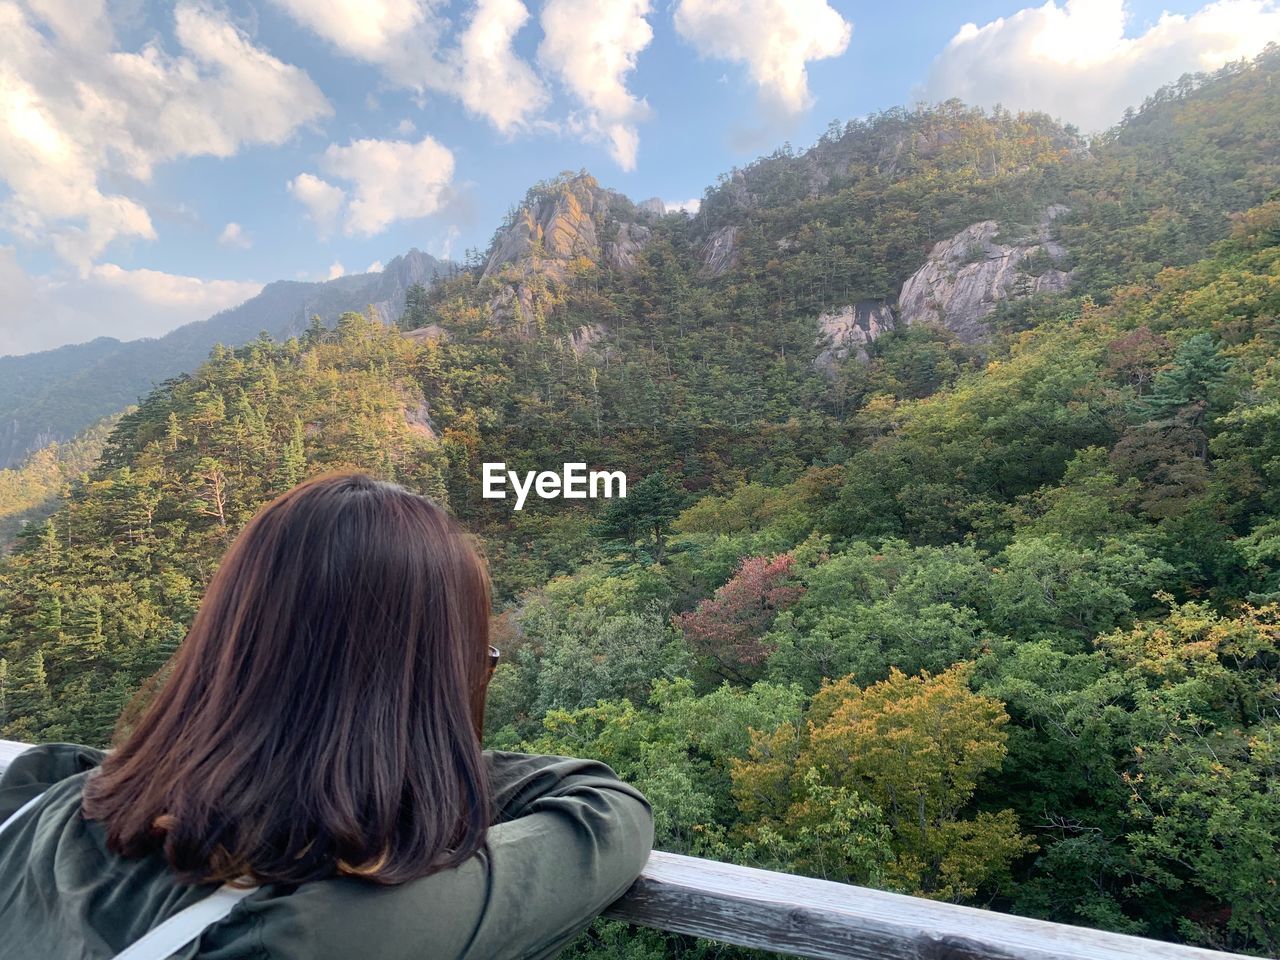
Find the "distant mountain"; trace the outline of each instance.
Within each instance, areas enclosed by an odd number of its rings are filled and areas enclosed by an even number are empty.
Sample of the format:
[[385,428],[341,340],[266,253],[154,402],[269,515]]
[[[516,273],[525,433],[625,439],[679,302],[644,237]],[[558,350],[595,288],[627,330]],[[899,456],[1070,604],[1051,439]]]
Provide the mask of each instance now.
[[256,297],[205,320],[184,325],[162,337],[122,342],[109,337],[32,354],[0,357],[0,468],[17,464],[30,452],[53,442],[68,440],[95,422],[132,404],[164,380],[198,367],[215,344],[241,345],[264,331],[279,339],[301,332],[314,314],[331,323],[344,312],[373,308],[384,322],[394,321],[403,310],[406,290],[415,283],[427,285],[452,271],[454,265],[414,249],[392,260],[381,272],[350,275],[324,282],[278,281],[267,285]]

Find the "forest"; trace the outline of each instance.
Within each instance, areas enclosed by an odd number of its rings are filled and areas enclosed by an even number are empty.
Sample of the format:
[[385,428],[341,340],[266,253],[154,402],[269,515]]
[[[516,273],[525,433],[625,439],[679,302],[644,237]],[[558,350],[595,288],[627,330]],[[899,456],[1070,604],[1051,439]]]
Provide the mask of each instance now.
[[[489,690],[488,746],[604,759],[652,800],[658,848],[1235,952],[1276,955],[1280,947],[1280,378],[1280,50],[1164,89],[1091,142],[1042,115],[983,112],[952,101],[834,125],[811,150],[781,149],[709,187],[698,214],[651,217],[651,237],[625,271],[602,256],[488,265],[483,258],[411,296],[397,328],[355,312],[292,339],[217,348],[198,371],[172,379],[96,433],[0,474],[0,517],[17,533],[0,567],[0,737],[107,744],[121,708],[178,647],[221,552],[259,506],[306,476],[343,467],[370,470],[444,502],[483,542],[495,583],[494,637],[504,656]],[[1065,293],[1016,292],[991,313],[984,338],[963,340],[944,323],[897,326],[829,370],[816,363],[815,317],[847,303],[891,298],[936,242],[986,219],[1012,235],[1057,203],[1073,283]],[[579,462],[628,474],[626,499],[505,503],[481,498],[481,464],[493,459],[522,471]],[[600,921],[570,951],[576,957],[744,957],[739,949]],[[523,212],[599,186],[584,173],[538,183],[495,236],[495,249]],[[712,272],[699,252],[727,226],[736,238],[733,264]]]

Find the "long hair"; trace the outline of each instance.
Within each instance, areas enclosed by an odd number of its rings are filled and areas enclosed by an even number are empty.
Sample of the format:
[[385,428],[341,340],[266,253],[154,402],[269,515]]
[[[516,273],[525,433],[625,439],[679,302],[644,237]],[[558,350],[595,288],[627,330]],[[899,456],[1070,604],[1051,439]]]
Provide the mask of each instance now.
[[84,815],[105,825],[110,849],[129,858],[160,850],[182,882],[302,883],[341,872],[392,885],[461,863],[481,846],[491,814],[479,734],[488,666],[489,581],[485,564],[463,531],[438,505],[401,487],[359,474],[335,474],[305,482],[264,507],[235,539],[212,581],[168,676],[138,720],[85,785]]

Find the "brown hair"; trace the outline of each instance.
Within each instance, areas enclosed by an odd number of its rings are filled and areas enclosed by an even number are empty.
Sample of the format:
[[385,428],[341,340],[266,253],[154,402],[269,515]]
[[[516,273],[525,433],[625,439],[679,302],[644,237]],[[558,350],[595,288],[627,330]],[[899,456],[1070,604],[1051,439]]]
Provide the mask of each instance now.
[[488,664],[489,583],[485,564],[463,531],[438,505],[401,487],[360,474],[336,474],[304,482],[266,506],[252,519],[228,550],[164,682],[140,718],[85,786],[84,816],[105,823],[110,849],[129,858],[160,850],[183,882],[221,882],[244,877],[258,883],[300,883],[344,871],[393,885],[461,863],[481,846],[491,812],[479,737]]

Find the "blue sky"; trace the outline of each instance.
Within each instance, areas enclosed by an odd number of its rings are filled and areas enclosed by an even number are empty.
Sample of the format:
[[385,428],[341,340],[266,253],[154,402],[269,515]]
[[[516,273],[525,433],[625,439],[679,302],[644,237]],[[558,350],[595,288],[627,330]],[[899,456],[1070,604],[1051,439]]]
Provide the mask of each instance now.
[[11,294],[0,307],[0,353],[19,353],[102,336],[154,335],[250,296],[262,282],[362,271],[414,246],[460,259],[467,247],[485,247],[501,215],[538,179],[585,167],[605,184],[638,199],[657,196],[672,204],[696,199],[720,174],[782,144],[809,145],[828,124],[896,105],[957,95],[971,102],[1047,110],[1088,130],[1103,128],[1162,82],[1254,52],[1280,35],[1280,9],[1273,0],[1218,0],[1214,4],[1109,0],[881,4],[835,0],[482,0],[448,5],[428,0],[178,0],[177,4],[95,0],[0,0],[0,282]]

